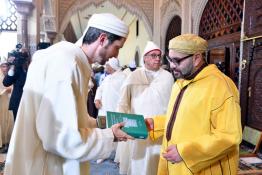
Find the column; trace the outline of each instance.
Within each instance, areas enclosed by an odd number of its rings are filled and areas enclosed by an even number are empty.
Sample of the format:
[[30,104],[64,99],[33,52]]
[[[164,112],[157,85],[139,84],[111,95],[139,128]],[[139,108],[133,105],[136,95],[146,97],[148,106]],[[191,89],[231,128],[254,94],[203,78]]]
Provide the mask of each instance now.
[[181,34],[190,33],[192,33],[192,18],[191,11],[192,13],[191,4],[191,0],[182,0],[181,6],[182,8],[182,25]]
[[154,0],[154,15],[153,30],[153,41],[158,45],[161,47],[160,39],[161,35],[160,28],[160,13],[161,15],[160,8],[160,2],[161,4],[160,0]]
[[55,37],[56,39],[57,32],[48,31],[46,32],[47,34],[48,39],[49,38],[51,46],[54,42]]
[[17,8],[17,12],[21,15],[21,29],[22,43],[25,48],[29,49],[28,44],[28,30],[27,19],[30,14],[31,14],[32,10],[34,7],[32,2],[24,0],[13,0]]
[[50,41],[51,44],[53,44],[54,40],[55,39],[57,34],[56,25],[56,18],[57,17],[53,16],[44,15],[43,17],[44,31],[46,32],[47,36]]

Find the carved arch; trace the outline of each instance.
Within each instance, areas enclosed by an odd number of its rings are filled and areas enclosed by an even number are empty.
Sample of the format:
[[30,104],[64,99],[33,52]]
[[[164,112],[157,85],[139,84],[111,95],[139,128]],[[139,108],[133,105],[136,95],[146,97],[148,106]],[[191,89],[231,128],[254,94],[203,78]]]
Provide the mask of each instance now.
[[[143,11],[143,10],[139,5],[139,4],[131,0],[130,1],[126,0],[125,1],[121,0],[108,0],[119,9],[122,7],[132,14],[134,14],[140,19],[143,21],[146,29],[150,38],[152,38],[153,34],[152,23],[151,25],[150,21],[146,15]],[[70,7],[62,21],[58,31],[60,34],[63,33],[70,20],[71,16],[79,10],[80,10],[92,5],[98,6],[105,2],[105,0],[92,0],[88,1],[84,0],[78,0],[74,3],[73,3],[71,7]]]
[[172,20],[174,16],[179,16],[181,19],[181,5],[176,1],[172,1],[174,2],[167,1],[169,2],[164,3],[162,7],[161,8],[161,20],[162,18],[161,25],[161,45],[161,49],[164,50],[165,45],[165,41],[167,32],[169,25]]
[[198,34],[199,32],[199,28],[200,22],[202,15],[203,12],[206,5],[208,1],[209,0],[196,0],[198,1],[194,1],[192,5],[193,26],[193,32],[194,34]]

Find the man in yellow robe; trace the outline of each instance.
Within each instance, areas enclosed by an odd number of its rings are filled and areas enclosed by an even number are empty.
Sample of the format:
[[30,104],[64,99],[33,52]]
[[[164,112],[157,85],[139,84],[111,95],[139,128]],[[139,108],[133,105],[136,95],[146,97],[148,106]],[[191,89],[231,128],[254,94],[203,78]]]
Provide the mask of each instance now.
[[169,41],[169,56],[167,57],[173,74],[177,79],[176,83],[173,86],[167,112],[165,116],[156,116],[155,118],[147,120],[150,130],[150,136],[155,139],[164,134],[158,170],[158,175],[233,175],[237,174],[239,147],[241,140],[241,130],[239,98],[238,90],[232,80],[217,69],[215,65],[207,65],[203,55],[207,48],[207,41],[193,34],[183,34]]

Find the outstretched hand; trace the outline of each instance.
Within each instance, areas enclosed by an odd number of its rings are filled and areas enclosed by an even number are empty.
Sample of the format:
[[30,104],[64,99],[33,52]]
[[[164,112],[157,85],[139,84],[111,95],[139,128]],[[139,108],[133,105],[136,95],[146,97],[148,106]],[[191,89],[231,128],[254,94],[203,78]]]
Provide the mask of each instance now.
[[145,121],[147,128],[148,131],[152,131],[154,128],[154,122],[152,118],[145,118]]
[[123,131],[121,129],[124,125],[125,124],[123,121],[122,123],[118,123],[113,125],[112,126],[111,128],[114,135],[116,141],[127,141],[129,139],[134,140],[134,138]]

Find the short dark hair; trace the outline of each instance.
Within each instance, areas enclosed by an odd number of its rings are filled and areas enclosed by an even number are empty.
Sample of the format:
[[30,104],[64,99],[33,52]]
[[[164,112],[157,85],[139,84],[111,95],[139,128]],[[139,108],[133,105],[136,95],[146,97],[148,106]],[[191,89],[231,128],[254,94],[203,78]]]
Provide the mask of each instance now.
[[113,43],[116,40],[120,40],[122,37],[111,33],[103,30],[92,27],[89,27],[89,28],[86,33],[83,39],[83,44],[90,44],[97,40],[97,38],[101,35],[99,34],[105,33],[107,35],[109,42],[109,44]]

